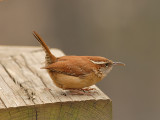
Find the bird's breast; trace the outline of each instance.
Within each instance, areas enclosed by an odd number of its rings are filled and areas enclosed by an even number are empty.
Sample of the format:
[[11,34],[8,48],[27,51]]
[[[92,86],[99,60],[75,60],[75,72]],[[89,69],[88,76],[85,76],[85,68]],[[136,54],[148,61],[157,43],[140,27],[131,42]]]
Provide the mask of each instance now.
[[78,76],[78,77],[65,74],[57,73],[50,71],[48,71],[50,76],[52,79],[55,85],[60,88],[65,89],[74,88],[78,88],[76,89],[81,88],[88,87],[95,84],[103,78],[99,77],[93,72],[89,74],[82,76]]

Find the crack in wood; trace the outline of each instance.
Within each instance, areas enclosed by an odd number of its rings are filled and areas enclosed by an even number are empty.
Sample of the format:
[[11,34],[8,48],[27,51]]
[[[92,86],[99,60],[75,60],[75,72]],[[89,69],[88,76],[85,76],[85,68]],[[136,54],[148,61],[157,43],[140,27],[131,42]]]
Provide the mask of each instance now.
[[2,99],[0,97],[0,102],[4,104],[3,105],[7,108],[7,107]]
[[38,116],[37,111],[35,108],[36,116],[36,120],[38,120]]
[[3,68],[8,75],[13,81],[16,85],[17,84],[16,80],[11,76],[3,64],[1,64]]

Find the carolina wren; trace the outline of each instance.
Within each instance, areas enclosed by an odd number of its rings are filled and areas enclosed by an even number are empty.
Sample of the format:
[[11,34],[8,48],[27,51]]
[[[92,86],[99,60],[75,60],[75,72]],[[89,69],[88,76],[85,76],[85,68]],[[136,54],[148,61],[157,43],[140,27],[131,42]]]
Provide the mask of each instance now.
[[69,56],[55,57],[50,51],[48,47],[39,35],[34,31],[33,32],[34,37],[35,37],[39,42],[42,46],[46,54],[45,59],[45,67],[41,68],[43,69],[47,69],[48,72],[51,78],[56,86],[63,89],[64,90],[77,89],[81,90],[86,87],[88,87],[95,84],[101,80],[112,70],[113,66],[118,65],[123,65],[124,67],[124,64],[120,62],[114,62],[106,58],[98,56]]

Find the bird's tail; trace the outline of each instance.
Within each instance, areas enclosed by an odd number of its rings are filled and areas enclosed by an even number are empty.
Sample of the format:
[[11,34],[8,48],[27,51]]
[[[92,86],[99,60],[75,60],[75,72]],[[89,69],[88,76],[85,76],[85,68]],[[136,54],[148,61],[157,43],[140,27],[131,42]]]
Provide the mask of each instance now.
[[37,32],[33,31],[33,33],[34,37],[38,40],[44,50],[46,54],[45,58],[47,63],[47,64],[51,64],[55,62],[56,61],[56,57],[52,54],[45,42],[44,42],[40,36]]

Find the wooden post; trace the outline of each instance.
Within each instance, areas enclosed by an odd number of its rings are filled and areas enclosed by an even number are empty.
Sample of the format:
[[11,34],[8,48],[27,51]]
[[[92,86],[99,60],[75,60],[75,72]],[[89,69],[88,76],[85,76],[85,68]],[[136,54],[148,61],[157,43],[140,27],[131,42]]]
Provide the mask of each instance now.
[[[44,66],[44,57],[45,57],[44,53],[40,47],[32,47],[4,46],[0,46],[0,120],[112,120],[112,102],[109,97],[104,94],[101,90],[94,85],[92,87],[98,91],[90,95],[92,96],[82,95],[70,95],[68,91],[65,91],[58,88],[52,83],[52,81],[46,71],[39,68]],[[57,49],[52,49],[53,54],[56,56],[63,56],[64,54],[63,52]]]

